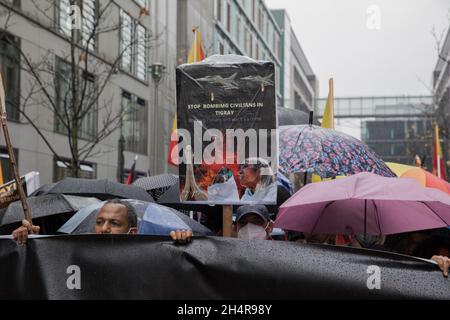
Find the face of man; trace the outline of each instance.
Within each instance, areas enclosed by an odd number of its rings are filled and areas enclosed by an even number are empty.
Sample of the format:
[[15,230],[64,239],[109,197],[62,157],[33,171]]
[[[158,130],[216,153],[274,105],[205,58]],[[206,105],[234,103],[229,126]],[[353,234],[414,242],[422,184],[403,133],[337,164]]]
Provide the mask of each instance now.
[[254,189],[257,185],[259,176],[257,170],[251,167],[247,166],[242,166],[244,167],[241,167],[239,175],[240,183],[243,187],[248,188]]
[[131,228],[129,227],[127,211],[126,207],[120,204],[107,204],[102,207],[98,213],[96,218],[95,233],[98,234],[125,234],[129,233],[134,234],[138,231],[135,227]]

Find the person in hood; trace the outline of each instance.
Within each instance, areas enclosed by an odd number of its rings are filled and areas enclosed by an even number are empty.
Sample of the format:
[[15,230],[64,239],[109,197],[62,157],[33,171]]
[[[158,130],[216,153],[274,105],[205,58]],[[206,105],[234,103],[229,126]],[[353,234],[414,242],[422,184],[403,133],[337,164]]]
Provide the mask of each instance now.
[[271,240],[270,234],[272,233],[273,229],[273,224],[266,206],[262,205],[245,205],[240,207],[237,211],[235,223],[237,235],[238,238],[243,239]]

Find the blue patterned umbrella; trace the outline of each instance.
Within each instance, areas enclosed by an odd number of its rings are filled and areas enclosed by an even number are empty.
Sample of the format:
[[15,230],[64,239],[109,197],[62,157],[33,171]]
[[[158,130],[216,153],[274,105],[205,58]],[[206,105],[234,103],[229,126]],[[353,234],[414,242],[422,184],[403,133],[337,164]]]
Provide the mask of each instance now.
[[375,152],[361,141],[353,137],[341,132],[316,126],[304,125],[297,126],[284,126],[280,127],[279,144],[280,152],[279,156],[280,166],[285,173],[316,173],[322,178],[333,178],[337,176],[344,176],[351,175],[363,172],[369,172],[387,177],[397,177]]

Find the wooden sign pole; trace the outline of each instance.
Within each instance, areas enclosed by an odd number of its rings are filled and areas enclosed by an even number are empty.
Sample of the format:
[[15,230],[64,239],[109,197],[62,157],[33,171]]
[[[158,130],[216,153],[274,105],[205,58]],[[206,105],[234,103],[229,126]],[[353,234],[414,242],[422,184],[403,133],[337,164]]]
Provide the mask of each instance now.
[[7,124],[7,117],[5,99],[5,95],[2,75],[0,74],[0,109],[1,111],[0,120],[3,131],[8,152],[13,172],[20,198],[24,213],[25,219],[32,224],[31,214],[26,200],[26,196],[23,188],[18,170],[16,161],[13,149]]
[[231,205],[223,205],[223,227],[222,236],[225,237],[233,237],[233,219],[232,221],[233,215],[233,206]]

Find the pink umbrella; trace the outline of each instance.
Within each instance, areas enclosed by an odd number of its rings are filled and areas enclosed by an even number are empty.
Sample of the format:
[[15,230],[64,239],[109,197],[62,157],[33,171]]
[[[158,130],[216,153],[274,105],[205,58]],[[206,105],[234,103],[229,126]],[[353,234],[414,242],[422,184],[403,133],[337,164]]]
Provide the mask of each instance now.
[[363,173],[340,179],[307,185],[298,192],[282,205],[274,226],[286,230],[322,234],[347,234],[352,231],[358,234],[385,235],[446,227],[450,226],[450,196],[438,190],[422,187],[417,181],[410,179],[388,178],[369,173]]

